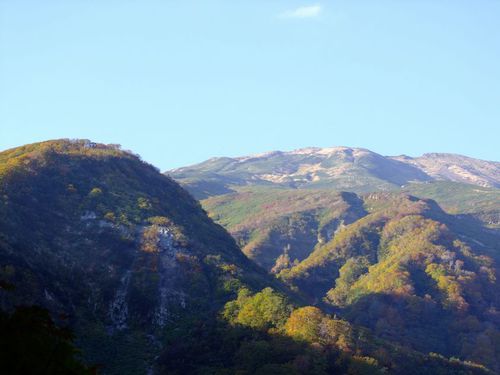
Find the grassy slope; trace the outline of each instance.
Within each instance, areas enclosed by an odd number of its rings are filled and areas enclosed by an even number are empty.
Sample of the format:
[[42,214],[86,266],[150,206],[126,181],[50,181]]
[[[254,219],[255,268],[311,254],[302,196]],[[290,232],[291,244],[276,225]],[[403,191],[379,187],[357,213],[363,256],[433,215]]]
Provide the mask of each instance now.
[[339,193],[334,191],[296,190],[285,190],[273,188],[240,188],[237,193],[206,199],[201,202],[203,206],[209,213],[210,217],[217,221],[231,232],[256,228],[266,224],[282,216],[302,211],[321,210],[326,217],[332,209],[342,210],[346,204]]
[[338,193],[330,191],[300,190],[285,190],[253,187],[255,188],[242,188],[236,193],[215,197],[202,201],[203,206],[209,213],[212,218],[228,229],[233,236],[237,239],[245,254],[269,270],[283,262],[285,257],[287,262],[297,260],[303,260],[314,248],[318,243],[326,241],[339,226],[346,222],[351,222],[364,215],[359,198],[350,193]]
[[418,197],[433,199],[450,214],[469,214],[477,217],[481,219],[489,225],[495,227],[500,227],[500,189],[478,187],[478,186],[452,182],[440,181],[436,182],[419,184],[410,184],[402,190]]

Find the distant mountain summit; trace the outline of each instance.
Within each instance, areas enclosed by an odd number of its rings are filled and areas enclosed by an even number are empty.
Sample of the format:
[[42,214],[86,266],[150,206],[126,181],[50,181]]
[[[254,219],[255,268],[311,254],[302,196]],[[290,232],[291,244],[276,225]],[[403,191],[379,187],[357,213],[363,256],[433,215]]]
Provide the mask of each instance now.
[[350,191],[361,193],[380,190],[393,190],[411,182],[427,182],[441,180],[466,183],[486,187],[500,187],[500,163],[475,159],[460,155],[438,153],[426,154],[420,157],[398,156],[393,157],[381,155],[366,149],[345,147],[317,148],[312,147],[287,152],[277,151],[235,158],[224,157],[211,159],[196,165],[172,170],[167,173],[182,184],[198,198],[229,193],[237,186],[253,186],[257,185],[293,188],[327,188]]
[[463,155],[444,153],[428,153],[419,157],[413,158],[406,156],[391,158],[412,165],[422,170],[434,179],[439,180],[467,183],[484,187],[491,187],[500,188],[500,163],[492,161],[485,161],[468,157]]

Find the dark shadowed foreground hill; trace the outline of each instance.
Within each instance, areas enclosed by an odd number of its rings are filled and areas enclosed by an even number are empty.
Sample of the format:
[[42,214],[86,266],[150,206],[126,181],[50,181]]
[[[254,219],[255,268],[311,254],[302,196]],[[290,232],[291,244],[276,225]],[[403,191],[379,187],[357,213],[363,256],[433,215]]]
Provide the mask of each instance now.
[[19,304],[40,304],[73,317],[88,359],[98,362],[123,361],[127,370],[151,359],[163,331],[178,319],[190,319],[194,314],[198,320],[217,311],[243,285],[259,289],[270,284],[266,275],[244,256],[228,234],[208,218],[194,199],[174,182],[134,156],[117,148],[84,141],[67,141],[63,140],[25,146],[0,153],[0,277],[16,286],[13,296],[1,300],[4,308]]
[[[293,297],[282,283],[247,258],[223,228],[212,222],[194,199],[175,182],[129,152],[124,152],[117,146],[97,144],[82,140],[57,140],[24,146],[0,152],[0,285],[13,285],[13,290],[0,290],[2,330],[11,331],[16,317],[13,307],[21,305],[38,305],[48,308],[58,324],[67,324],[73,330],[84,361],[98,366],[100,372],[110,374],[333,374],[418,374],[425,373],[484,374],[490,372],[483,366],[446,358],[439,354],[424,354],[407,345],[403,346],[374,336],[371,329],[356,326],[311,306],[300,308],[300,300]],[[338,215],[347,223],[343,214],[357,201],[351,196],[340,196]],[[35,354],[21,351],[12,355],[27,364]],[[33,372],[44,373],[43,367],[33,362]],[[285,278],[292,286],[296,284],[291,274]],[[464,263],[460,269],[468,270],[471,266]],[[484,263],[486,275],[492,267]],[[332,238],[326,236],[325,247]],[[301,291],[308,298],[309,292]]]

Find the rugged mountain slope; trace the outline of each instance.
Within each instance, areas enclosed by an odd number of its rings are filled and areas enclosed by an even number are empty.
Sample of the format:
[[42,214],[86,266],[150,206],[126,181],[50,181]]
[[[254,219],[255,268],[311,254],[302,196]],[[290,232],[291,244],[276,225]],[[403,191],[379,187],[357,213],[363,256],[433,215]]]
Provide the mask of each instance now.
[[428,175],[437,180],[443,180],[466,183],[484,187],[500,187],[500,163],[480,160],[461,155],[441,153],[430,153],[414,158],[404,156],[392,157],[393,160],[397,160],[408,164],[414,166],[423,171]]
[[18,304],[38,304],[72,317],[86,358],[92,362],[105,363],[115,370],[131,373],[151,362],[168,327],[178,321],[212,315],[243,286],[260,289],[271,283],[268,277],[242,254],[232,238],[220,227],[209,219],[195,200],[174,182],[134,156],[117,148],[84,141],[61,140],[30,145],[0,153],[0,279],[15,285],[16,290],[1,299],[3,309]]
[[291,268],[282,271],[279,276],[317,301],[323,301],[339,311],[355,323],[372,328],[377,335],[426,352],[438,352],[484,363],[498,371],[500,328],[500,290],[497,279],[500,255],[499,236],[497,232],[474,226],[473,220],[466,223],[443,212],[434,202],[397,194],[378,193],[365,196],[365,206],[369,214],[338,231],[330,242],[317,247],[308,258]]
[[[308,297],[310,302],[341,314],[355,323],[369,327],[380,337],[384,337],[425,352],[437,352],[483,362],[498,370],[497,353],[489,349],[498,347],[499,327],[498,311],[500,299],[497,278],[500,253],[500,234],[497,227],[500,208],[499,190],[448,182],[433,182],[405,186],[405,191],[441,200],[449,213],[444,212],[434,201],[415,198],[405,193],[375,193],[357,196],[352,193],[337,193],[325,190],[239,188],[240,192],[213,197],[201,202],[212,217],[227,228],[240,243],[245,252]],[[350,221],[341,219],[350,213]]]
[[340,193],[325,191],[282,190],[265,188],[244,189],[236,193],[210,198],[202,202],[205,209],[209,212],[211,217],[225,227],[237,241],[246,255],[271,272],[276,272],[306,258],[317,244],[327,242],[340,227],[353,222],[366,214],[364,210],[362,201],[353,193]]
[[[12,310],[15,305],[41,305],[47,307],[56,319],[66,318],[74,330],[85,361],[102,365],[100,371],[107,374],[143,374],[147,373],[178,374],[250,373],[261,374],[356,374],[369,373],[416,374],[420,373],[487,374],[488,370],[481,366],[447,359],[439,355],[427,355],[374,337],[368,329],[356,327],[344,320],[329,316],[314,307],[297,308],[297,302],[282,284],[245,257],[225,230],[211,221],[195,200],[176,183],[133,155],[116,147],[81,141],[58,140],[25,146],[0,153],[0,308],[0,346],[6,345],[4,332],[29,327]],[[328,197],[337,220],[351,221],[349,214],[358,211],[357,198],[350,193]],[[10,349],[23,348],[24,340],[40,340],[27,329]],[[321,219],[328,218],[328,213],[317,211],[318,205],[311,201],[311,213]],[[284,213],[277,209],[276,218]]]
[[[500,372],[495,349],[499,343],[499,286],[496,280],[500,254],[500,192],[499,187],[500,163],[483,161],[451,154],[427,154],[419,158],[381,156],[366,150],[340,147],[327,149],[304,149],[286,153],[277,152],[240,158],[218,158],[193,166],[172,171],[171,175],[198,197],[207,198],[200,201],[211,217],[229,230],[247,255],[309,298],[310,302],[341,314],[355,323],[370,327],[377,335],[425,352],[433,351],[481,362]],[[443,209],[433,201],[413,197],[436,199]],[[395,193],[368,193],[383,190]],[[363,194],[339,193],[344,190]]]
[[[238,192],[211,197],[200,202],[214,220],[225,227],[237,241],[246,255],[268,270],[275,272],[284,267],[288,267],[296,261],[301,261],[318,245],[330,239],[337,229],[366,215],[362,200],[353,193],[339,193],[330,190],[296,189],[283,189],[259,187],[239,187]],[[497,229],[500,225],[500,190],[459,183],[436,181],[437,182],[408,184],[401,191],[420,197],[434,199],[449,213],[455,215],[465,222],[474,219],[484,223],[489,227]]]
[[264,154],[235,158],[214,158],[193,166],[178,169],[166,172],[189,190],[194,195],[200,199],[215,195],[225,194],[240,186],[272,186],[290,188],[327,188],[339,191],[368,192],[379,190],[392,190],[412,182],[422,182],[438,180],[444,180],[469,183],[485,187],[500,187],[500,163],[484,161],[451,154],[427,154],[418,158],[402,157],[385,157],[365,149],[342,147],[310,148],[286,152],[277,151]]
[[410,184],[404,187],[401,191],[423,198],[427,198],[435,200],[446,211],[451,214],[466,218],[471,217],[475,218],[482,222],[489,227],[496,228],[500,228],[500,189],[480,187],[474,185],[444,181],[436,181],[429,183],[420,183]]

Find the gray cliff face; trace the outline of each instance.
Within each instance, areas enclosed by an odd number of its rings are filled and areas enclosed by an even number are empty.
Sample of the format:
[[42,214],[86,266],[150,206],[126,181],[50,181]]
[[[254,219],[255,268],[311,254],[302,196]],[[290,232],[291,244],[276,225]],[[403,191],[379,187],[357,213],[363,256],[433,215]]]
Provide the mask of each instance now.
[[109,316],[112,323],[112,327],[116,330],[122,330],[127,328],[128,311],[128,307],[127,296],[128,288],[131,276],[131,270],[127,270],[120,280],[120,285],[115,295],[114,299],[110,302]]
[[177,290],[171,287],[173,278],[178,270],[176,258],[178,254],[187,254],[187,252],[175,245],[174,237],[169,228],[163,227],[158,227],[160,259],[159,266],[159,282],[158,286],[159,302],[154,315],[153,323],[162,328],[166,325],[169,319],[169,305],[175,303],[184,308],[186,307],[186,293],[181,290]]
[[[178,246],[171,228],[164,226],[140,226],[135,232],[135,242],[139,245],[146,230],[154,232],[155,253],[150,256],[155,258],[156,267],[155,272],[157,276],[154,283],[151,287],[156,295],[152,309],[148,314],[151,318],[152,330],[165,327],[168,322],[172,322],[174,317],[171,311],[176,310],[174,307],[186,308],[187,300],[187,293],[182,289],[181,284],[177,280],[182,272],[178,263],[182,256],[189,256],[189,249]],[[113,298],[110,302],[108,316],[111,323],[110,327],[111,331],[120,331],[130,328],[128,323],[129,317],[129,306],[131,298],[130,293],[130,284],[135,282],[137,278],[141,277],[140,269],[142,264],[141,259],[144,251],[138,246],[135,251],[134,260],[130,268],[124,271]],[[112,228],[124,235],[131,235],[130,231],[124,233],[125,229],[119,226],[107,225],[103,226],[99,221],[99,227]]]

